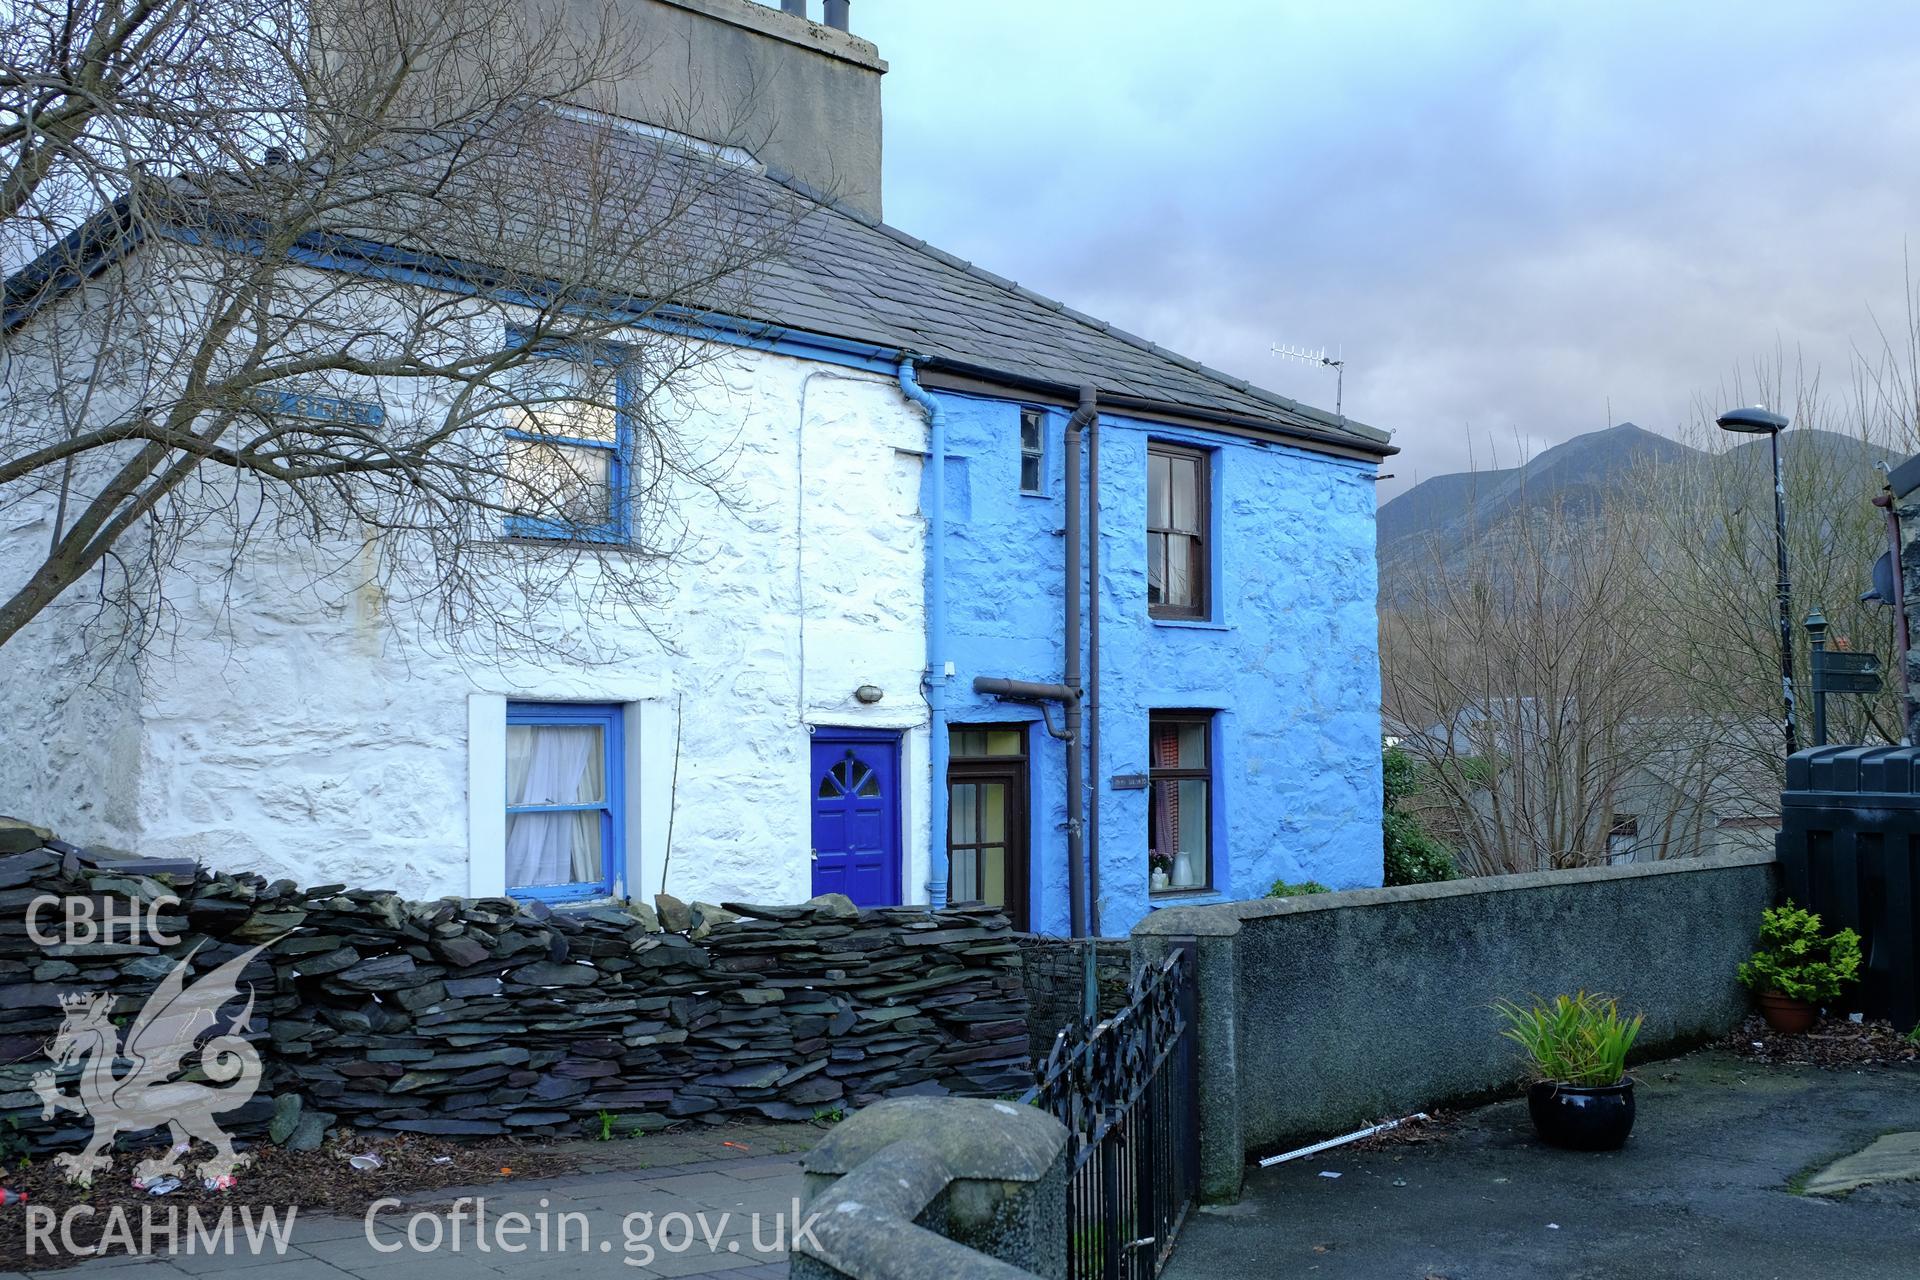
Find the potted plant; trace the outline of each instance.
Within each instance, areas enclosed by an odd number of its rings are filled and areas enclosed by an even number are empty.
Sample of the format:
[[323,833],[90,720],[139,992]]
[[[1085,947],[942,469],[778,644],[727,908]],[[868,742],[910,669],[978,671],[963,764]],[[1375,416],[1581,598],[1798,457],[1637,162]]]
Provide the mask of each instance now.
[[1169,886],[1172,861],[1169,855],[1156,850],[1149,853],[1150,873],[1150,884],[1153,891],[1165,890]]
[[1621,1016],[1616,1000],[1582,991],[1574,996],[1560,995],[1549,1003],[1536,996],[1528,1007],[1502,1000],[1494,1006],[1506,1024],[1502,1035],[1520,1045],[1527,1053],[1539,1078],[1528,1090],[1529,1113],[1538,1136],[1552,1146],[1588,1151],[1613,1150],[1624,1144],[1635,1122],[1633,1082],[1625,1073],[1626,1057],[1642,1026],[1644,1015]]
[[1823,936],[1821,916],[1789,902],[1763,912],[1758,951],[1738,968],[1739,980],[1757,994],[1762,1015],[1773,1030],[1789,1034],[1805,1033],[1817,1019],[1822,1005],[1836,998],[1843,987],[1857,980],[1861,957],[1859,934],[1850,928]]

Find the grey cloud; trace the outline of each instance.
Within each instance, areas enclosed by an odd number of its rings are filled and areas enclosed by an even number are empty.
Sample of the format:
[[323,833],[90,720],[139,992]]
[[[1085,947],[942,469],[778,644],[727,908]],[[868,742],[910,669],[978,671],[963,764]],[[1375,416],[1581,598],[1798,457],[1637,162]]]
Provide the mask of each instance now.
[[893,65],[886,85],[888,218],[918,235],[1181,350],[1295,396],[1331,406],[1330,376],[1268,355],[1271,341],[1341,347],[1348,358],[1347,411],[1398,433],[1397,483],[1466,465],[1469,441],[1549,445],[1615,419],[1671,430],[1735,368],[1782,346],[1835,375],[1874,337],[1872,316],[1903,317],[1902,255],[1920,203],[1919,8],[1904,4],[1297,4],[929,3],[871,0],[854,17]]

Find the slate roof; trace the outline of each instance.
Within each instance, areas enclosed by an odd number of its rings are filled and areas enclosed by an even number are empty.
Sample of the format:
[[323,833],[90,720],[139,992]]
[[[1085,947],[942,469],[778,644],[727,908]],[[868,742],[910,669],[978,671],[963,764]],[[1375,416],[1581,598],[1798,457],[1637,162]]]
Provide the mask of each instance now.
[[[941,362],[1071,387],[1090,382],[1102,391],[1242,417],[1342,438],[1369,452],[1395,453],[1385,432],[1279,395],[1155,344],[958,258],[891,226],[834,203],[817,202],[818,214],[799,223],[796,242],[784,262],[772,265],[756,293],[766,312],[756,318],[913,351]],[[775,172],[758,169],[754,180],[811,201],[815,193]]]
[[[1134,398],[1167,410],[1228,417],[1382,456],[1396,452],[1385,432],[1270,392],[1065,306],[829,199],[733,150],[664,139],[661,131],[642,126],[604,131],[595,122],[590,163],[599,183],[566,161],[567,148],[586,133],[544,132],[538,145],[558,151],[534,185],[513,182],[511,147],[460,172],[457,186],[490,194],[474,202],[443,183],[444,210],[418,200],[392,207],[392,226],[383,230],[374,200],[333,225],[339,232],[414,252],[525,271],[551,262],[557,279],[575,278],[580,265],[566,259],[570,228],[625,222],[639,233],[670,236],[670,250],[622,265],[623,277],[599,282],[632,297],[688,298],[688,280],[700,278],[703,256],[723,258],[744,227],[775,227],[780,249],[744,269],[752,278],[711,281],[691,298],[719,315],[910,352],[929,364],[983,380],[1072,389],[1090,383],[1106,396]],[[7,282],[9,312],[39,297],[43,289],[132,247],[138,235],[98,254],[121,226],[115,206]],[[358,156],[353,168],[373,191],[400,169],[434,170],[437,159],[461,148],[462,136],[428,131],[402,146]],[[209,175],[165,184],[179,204],[243,214],[254,194],[243,178]],[[336,187],[357,174],[327,174]],[[286,173],[319,174],[313,166],[295,166]],[[662,205],[676,210],[669,225],[661,216]],[[655,268],[661,279],[638,279]]]

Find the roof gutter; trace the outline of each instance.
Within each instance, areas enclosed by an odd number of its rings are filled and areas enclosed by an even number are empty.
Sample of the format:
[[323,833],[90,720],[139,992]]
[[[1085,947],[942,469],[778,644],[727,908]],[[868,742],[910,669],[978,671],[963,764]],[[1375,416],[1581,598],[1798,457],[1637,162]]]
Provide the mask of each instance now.
[[[1277,437],[1325,449],[1337,449],[1347,456],[1376,461],[1401,452],[1380,430],[1349,421],[1348,433],[1271,419],[1104,390],[1098,394],[1103,408],[1128,410],[1150,417],[1221,424],[1264,436]],[[940,376],[942,371],[955,377],[1041,394],[1054,403],[1067,406],[1077,403],[1079,385],[1031,377],[968,362],[929,357],[923,364],[927,384],[951,390],[966,390],[965,386]]]

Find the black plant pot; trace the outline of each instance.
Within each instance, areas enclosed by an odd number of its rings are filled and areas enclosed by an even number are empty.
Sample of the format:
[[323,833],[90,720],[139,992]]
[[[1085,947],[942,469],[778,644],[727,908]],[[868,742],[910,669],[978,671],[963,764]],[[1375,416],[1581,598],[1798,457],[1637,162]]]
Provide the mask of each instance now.
[[1617,1149],[1624,1144],[1635,1122],[1635,1105],[1632,1078],[1623,1078],[1618,1084],[1601,1087],[1583,1087],[1542,1081],[1531,1086],[1528,1095],[1529,1111],[1539,1138],[1551,1145],[1574,1150],[1600,1151]]

